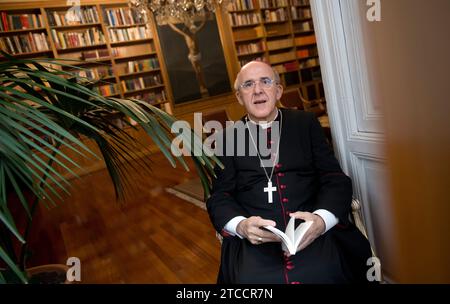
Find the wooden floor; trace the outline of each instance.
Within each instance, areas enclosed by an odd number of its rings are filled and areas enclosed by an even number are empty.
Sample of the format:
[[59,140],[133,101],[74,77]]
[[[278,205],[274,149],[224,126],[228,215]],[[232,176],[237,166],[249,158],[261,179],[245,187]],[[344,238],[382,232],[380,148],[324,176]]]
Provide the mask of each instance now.
[[42,218],[37,224],[39,232],[32,245],[39,256],[44,254],[47,261],[65,263],[68,257],[78,257],[81,262],[82,283],[215,283],[219,264],[220,246],[206,211],[171,194],[165,192],[165,187],[175,185],[194,176],[193,172],[187,172],[181,168],[173,169],[161,154],[151,156],[153,163],[153,172],[139,175],[132,172],[134,188],[133,193],[125,204],[120,204],[115,201],[113,188],[105,170],[99,171],[85,176],[80,180],[75,180],[71,196],[66,198],[62,204],[50,210],[39,210]]

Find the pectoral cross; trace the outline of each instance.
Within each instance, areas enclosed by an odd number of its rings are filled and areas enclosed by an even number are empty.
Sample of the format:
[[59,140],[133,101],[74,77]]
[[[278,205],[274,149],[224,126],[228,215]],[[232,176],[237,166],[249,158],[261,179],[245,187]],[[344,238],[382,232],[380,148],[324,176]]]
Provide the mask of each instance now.
[[276,187],[272,186],[272,182],[270,181],[268,181],[267,185],[268,186],[264,188],[264,192],[268,192],[268,201],[269,203],[273,203],[273,193],[271,193],[276,191]]

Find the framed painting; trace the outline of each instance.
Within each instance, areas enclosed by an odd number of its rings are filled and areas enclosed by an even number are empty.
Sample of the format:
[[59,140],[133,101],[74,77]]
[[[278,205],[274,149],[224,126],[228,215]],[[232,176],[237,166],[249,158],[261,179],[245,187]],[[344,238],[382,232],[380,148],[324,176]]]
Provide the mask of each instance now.
[[194,26],[188,27],[181,23],[171,24],[157,25],[158,34],[172,90],[175,105],[182,103],[187,102],[231,92],[231,88],[226,63],[218,29],[216,18],[214,14],[209,14],[205,20],[195,22]]

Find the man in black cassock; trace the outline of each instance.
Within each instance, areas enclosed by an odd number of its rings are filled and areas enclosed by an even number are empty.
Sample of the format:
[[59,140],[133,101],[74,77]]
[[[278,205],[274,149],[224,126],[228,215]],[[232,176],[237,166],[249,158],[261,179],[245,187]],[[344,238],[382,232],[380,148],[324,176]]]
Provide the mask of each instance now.
[[[236,79],[235,88],[239,103],[245,107],[247,114],[241,121],[245,128],[245,145],[261,151],[259,138],[261,132],[265,132],[268,139],[265,143],[272,153],[268,156],[273,160],[272,166],[263,166],[266,155],[248,153],[243,156],[236,155],[236,137],[231,137],[228,129],[223,134],[225,147],[231,138],[234,142],[234,154],[219,157],[225,168],[216,170],[217,177],[214,181],[211,195],[207,202],[207,208],[214,227],[223,237],[218,283],[343,283],[366,282],[367,260],[371,255],[370,244],[349,219],[352,196],[352,186],[350,178],[343,173],[324,135],[321,127],[313,113],[276,108],[276,103],[283,91],[278,74],[268,65],[262,62],[253,61],[243,66]],[[313,222],[299,246],[295,255],[290,255],[283,251],[279,238],[262,227],[268,224],[284,231],[291,216],[301,220]],[[272,138],[272,125],[278,128],[278,138]],[[256,130],[252,137],[252,130]]]

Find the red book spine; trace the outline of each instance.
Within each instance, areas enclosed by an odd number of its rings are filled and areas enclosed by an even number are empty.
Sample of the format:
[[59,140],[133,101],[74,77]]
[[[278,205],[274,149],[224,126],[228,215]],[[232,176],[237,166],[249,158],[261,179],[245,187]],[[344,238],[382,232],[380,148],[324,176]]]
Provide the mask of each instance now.
[[2,21],[4,28],[5,31],[9,31],[9,26],[8,24],[6,12],[2,12],[1,15]]

